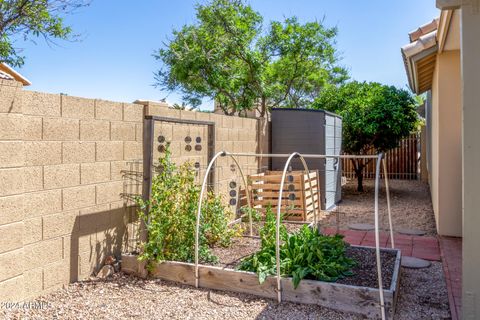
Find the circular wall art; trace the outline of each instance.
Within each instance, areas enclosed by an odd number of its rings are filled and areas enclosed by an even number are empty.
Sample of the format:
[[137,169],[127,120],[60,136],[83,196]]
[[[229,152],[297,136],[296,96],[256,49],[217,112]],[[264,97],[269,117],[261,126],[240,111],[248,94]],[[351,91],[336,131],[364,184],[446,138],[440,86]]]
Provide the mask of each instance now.
[[229,184],[230,188],[232,189],[236,188],[237,185],[235,181],[231,181]]
[[201,151],[202,150],[202,146],[200,145],[195,145],[195,150],[197,151]]
[[236,197],[237,193],[236,190],[231,190],[229,193],[231,197]]
[[185,147],[185,151],[190,152],[192,149],[191,145],[186,145]]
[[199,162],[195,162],[194,166],[197,170],[198,169],[200,168],[200,163]]
[[160,145],[159,147],[158,145],[158,151],[162,153],[165,152],[165,146],[164,145]]
[[229,202],[231,206],[232,204],[232,206],[236,205],[237,201],[235,200],[237,199],[231,198]]
[[165,141],[165,137],[162,135],[158,136],[158,139],[157,139],[159,143],[164,143]]
[[192,139],[190,136],[186,136],[184,140],[186,144],[187,142],[187,144],[191,143]]
[[201,143],[202,139],[201,137],[197,136],[196,139],[196,143]]

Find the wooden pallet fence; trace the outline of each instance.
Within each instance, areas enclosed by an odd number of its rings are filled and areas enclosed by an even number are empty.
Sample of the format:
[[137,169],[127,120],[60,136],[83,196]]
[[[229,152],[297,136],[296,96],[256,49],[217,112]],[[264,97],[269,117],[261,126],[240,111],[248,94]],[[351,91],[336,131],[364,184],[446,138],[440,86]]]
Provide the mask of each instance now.
[[[282,211],[285,220],[294,221],[306,221],[314,214],[314,201],[317,211],[320,207],[320,188],[318,171],[311,171],[308,175],[301,171],[293,171],[287,174],[283,190],[282,201]],[[248,183],[252,201],[252,206],[260,212],[264,214],[269,205],[275,213],[278,207],[278,200],[282,175],[282,171],[267,171],[264,173],[256,174],[248,176]]]
[[[390,179],[417,180],[419,176],[419,146],[420,138],[419,134],[411,134],[408,138],[402,139],[398,147],[387,152],[385,158],[387,163],[388,177]],[[353,165],[351,159],[343,159],[342,166],[343,176],[349,179],[352,179],[356,177]],[[376,165],[375,161],[370,161],[364,169],[364,179],[375,179],[375,171]],[[374,155],[378,153],[373,149],[366,153],[369,155]],[[380,176],[383,178],[383,171]]]

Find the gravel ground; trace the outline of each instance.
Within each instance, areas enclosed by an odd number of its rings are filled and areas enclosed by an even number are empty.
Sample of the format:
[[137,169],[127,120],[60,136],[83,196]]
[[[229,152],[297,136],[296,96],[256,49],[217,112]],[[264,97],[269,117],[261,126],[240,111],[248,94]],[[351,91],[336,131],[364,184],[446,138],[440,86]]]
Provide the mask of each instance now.
[[[391,204],[393,223],[394,228],[400,228],[417,229],[426,231],[428,235],[436,235],[435,223],[430,194],[428,185],[416,180],[389,180],[390,184]],[[336,226],[336,215],[335,211],[339,211],[340,229],[348,229],[348,225],[352,223],[374,223],[374,180],[364,180],[364,192],[360,193],[356,191],[356,180],[350,180],[346,185],[342,187],[342,200],[334,211],[327,216],[319,219],[322,226]],[[388,229],[388,223],[385,190],[382,186],[380,193],[380,208],[381,222],[384,229]]]
[[[160,280],[144,280],[119,273],[109,280],[91,281],[74,283],[34,301],[42,304],[42,308],[36,309],[17,308],[11,309],[0,308],[0,318],[9,319],[243,319],[364,319],[355,315],[342,313],[317,306],[288,303],[278,304],[272,300],[259,298],[249,295],[194,288]],[[400,284],[400,294],[397,306],[396,319],[406,320],[427,319],[450,319],[447,292],[441,262],[433,262],[431,267],[419,270],[403,269]],[[408,228],[425,230],[429,235],[435,235],[435,227],[428,186],[418,181],[391,180],[392,210],[395,228]],[[351,223],[373,223],[373,181],[366,180],[364,193],[356,193],[354,180],[343,187],[343,200],[338,208],[340,212],[340,226],[343,230]],[[243,247],[236,256],[231,256],[232,264],[243,256],[253,253],[257,248],[249,242],[259,242],[254,239],[249,239],[244,243],[235,243]],[[321,220],[323,225],[336,226],[335,213]],[[381,204],[386,208],[385,194],[381,194]],[[384,226],[387,227],[387,220],[383,218]]]
[[[249,295],[194,288],[160,280],[144,280],[118,273],[108,281],[79,282],[35,300],[47,304],[41,309],[18,309],[7,311],[0,308],[0,318],[11,319],[205,319],[325,319],[331,320],[362,319],[362,317],[338,312],[317,306],[288,303],[277,304],[274,300],[263,299]],[[404,269],[402,273],[396,319],[406,320],[429,319],[449,319],[448,301],[441,263],[435,262],[430,268],[421,270]]]

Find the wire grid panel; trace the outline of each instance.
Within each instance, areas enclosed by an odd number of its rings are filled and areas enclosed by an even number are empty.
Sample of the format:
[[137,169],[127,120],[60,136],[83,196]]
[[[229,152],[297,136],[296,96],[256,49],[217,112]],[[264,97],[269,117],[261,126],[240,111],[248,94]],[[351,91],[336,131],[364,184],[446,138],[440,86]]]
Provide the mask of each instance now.
[[123,185],[122,197],[127,216],[126,248],[127,252],[133,252],[138,250],[140,223],[138,217],[138,207],[135,202],[136,198],[141,197],[142,195],[143,171],[143,160],[134,160],[132,161],[127,161],[126,166],[123,170],[121,170]]

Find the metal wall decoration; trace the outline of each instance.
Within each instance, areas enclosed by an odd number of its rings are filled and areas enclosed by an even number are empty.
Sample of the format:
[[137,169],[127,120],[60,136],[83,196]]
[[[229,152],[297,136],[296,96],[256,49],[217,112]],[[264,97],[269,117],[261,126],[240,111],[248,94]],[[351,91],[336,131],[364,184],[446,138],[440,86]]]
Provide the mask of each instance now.
[[233,179],[229,184],[230,189],[229,194],[231,198],[230,198],[229,202],[231,206],[235,206],[237,203],[237,189],[236,191],[237,184]]
[[200,136],[197,136],[196,139],[195,138],[197,144],[195,146],[195,150],[197,151],[201,151],[202,149],[201,142],[202,140]]
[[189,136],[187,136],[184,138],[185,144],[186,142],[185,151],[190,152],[192,150],[192,146],[189,144],[192,142],[192,138]]
[[165,136],[161,135],[159,135],[157,139],[159,143],[159,145],[157,149],[160,153],[164,153],[166,149],[166,145],[167,147],[169,144],[169,142],[166,142]]

